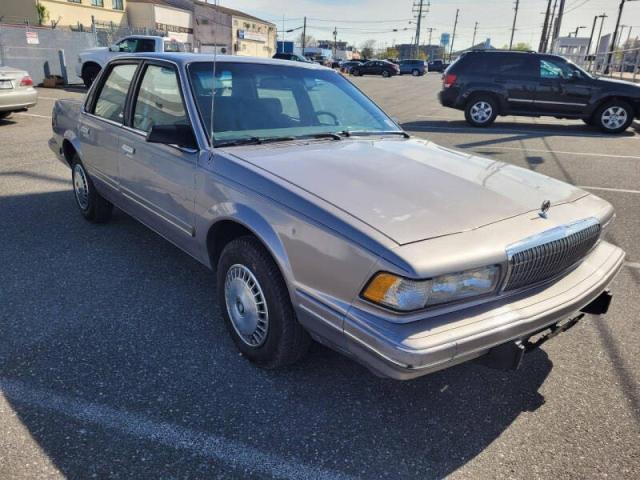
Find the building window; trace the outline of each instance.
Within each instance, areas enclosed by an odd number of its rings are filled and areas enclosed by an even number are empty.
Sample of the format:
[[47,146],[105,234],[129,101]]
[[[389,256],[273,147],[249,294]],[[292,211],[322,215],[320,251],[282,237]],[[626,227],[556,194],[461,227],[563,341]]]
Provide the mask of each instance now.
[[117,10],[124,10],[123,5],[123,0],[112,0],[112,9]]
[[100,7],[104,7],[104,0],[91,0],[91,5],[93,6]]
[[81,0],[66,0],[71,3],[77,3],[79,4],[83,1]]

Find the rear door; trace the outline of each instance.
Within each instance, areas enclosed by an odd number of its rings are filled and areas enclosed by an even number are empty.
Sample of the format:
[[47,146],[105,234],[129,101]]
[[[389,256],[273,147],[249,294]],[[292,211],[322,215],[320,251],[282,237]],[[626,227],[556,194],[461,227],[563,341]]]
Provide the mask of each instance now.
[[184,246],[182,240],[194,236],[194,206],[195,176],[198,154],[198,150],[163,144],[146,142],[146,135],[154,125],[191,125],[184,102],[177,67],[167,62],[148,61],[143,65],[137,90],[132,95],[130,120],[127,127],[123,128],[119,146],[119,169],[121,181],[121,190],[136,210],[143,221],[162,234]]
[[477,61],[488,62],[482,66],[486,69],[486,75],[490,76],[499,89],[506,91],[508,108],[512,111],[527,112],[534,110],[534,102],[538,78],[537,66],[534,56],[526,53],[491,53],[484,55],[477,55]]
[[90,175],[97,181],[115,190],[119,188],[118,156],[120,151],[119,137],[121,128],[124,123],[124,115],[127,96],[139,64],[137,61],[119,61],[110,65],[107,70],[101,78],[100,83],[87,101],[78,121],[77,133],[80,139],[82,150],[82,160]]
[[535,100],[537,110],[544,113],[554,113],[570,115],[580,115],[589,103],[594,91],[593,80],[583,75],[569,63],[557,57],[539,57],[537,61],[538,65],[539,83],[537,89]]

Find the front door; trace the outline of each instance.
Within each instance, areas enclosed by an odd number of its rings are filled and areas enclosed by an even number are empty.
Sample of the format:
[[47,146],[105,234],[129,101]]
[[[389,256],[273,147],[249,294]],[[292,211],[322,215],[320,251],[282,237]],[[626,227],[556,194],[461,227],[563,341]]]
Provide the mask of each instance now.
[[535,104],[538,111],[550,114],[556,113],[560,115],[580,115],[588,104],[593,93],[593,81],[577,69],[562,59],[554,57],[539,57],[539,83],[536,93]]
[[121,191],[138,213],[141,220],[167,237],[183,245],[184,236],[192,238],[195,234],[194,221],[195,176],[198,154],[198,150],[182,148],[177,146],[146,142],[145,137],[154,125],[191,125],[183,101],[177,71],[174,65],[154,62],[145,64],[137,93],[132,101],[130,126],[123,128],[120,140],[119,170],[121,181]]
[[138,66],[137,62],[125,62],[114,64],[106,74],[105,79],[98,88],[95,100],[86,106],[87,110],[82,113],[78,121],[78,132],[82,149],[82,160],[90,175],[99,183],[116,190],[118,189],[118,156],[120,147],[119,140],[120,131],[124,121],[124,113],[127,94]]

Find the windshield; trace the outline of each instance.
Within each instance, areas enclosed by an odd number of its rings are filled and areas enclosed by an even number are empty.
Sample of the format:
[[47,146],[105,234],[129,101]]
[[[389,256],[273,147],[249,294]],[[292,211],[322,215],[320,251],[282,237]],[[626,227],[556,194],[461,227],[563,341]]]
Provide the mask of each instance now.
[[[321,134],[390,132],[397,133],[402,132],[393,121],[362,93],[338,73],[328,70],[264,64],[223,62],[218,62],[215,71],[215,82],[213,76],[213,64],[209,62],[197,62],[190,65],[188,69],[192,89],[203,124],[207,132],[211,132],[213,123],[213,143],[255,138],[264,139],[279,137],[301,137]],[[213,109],[214,122],[210,121]]]

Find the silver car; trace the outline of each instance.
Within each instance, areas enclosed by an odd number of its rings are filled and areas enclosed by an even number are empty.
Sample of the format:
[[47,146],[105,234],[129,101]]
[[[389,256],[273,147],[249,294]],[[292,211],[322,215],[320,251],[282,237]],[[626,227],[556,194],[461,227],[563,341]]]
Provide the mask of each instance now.
[[623,264],[624,251],[602,239],[615,214],[609,203],[581,189],[525,169],[451,150],[410,136],[342,75],[318,65],[267,59],[201,55],[143,54],[118,58],[106,66],[82,103],[64,99],[54,104],[51,149],[71,170],[76,203],[87,221],[106,222],[115,204],[217,273],[217,297],[232,339],[246,358],[264,367],[278,367],[299,360],[313,339],[359,361],[380,375],[406,380],[474,358],[499,367],[517,367],[525,352],[574,325],[584,313],[604,314],[612,297],[606,289]]
[[23,111],[36,105],[37,101],[37,92],[33,87],[33,80],[26,71],[6,66],[0,66],[0,120],[4,119],[10,116],[12,112]]

